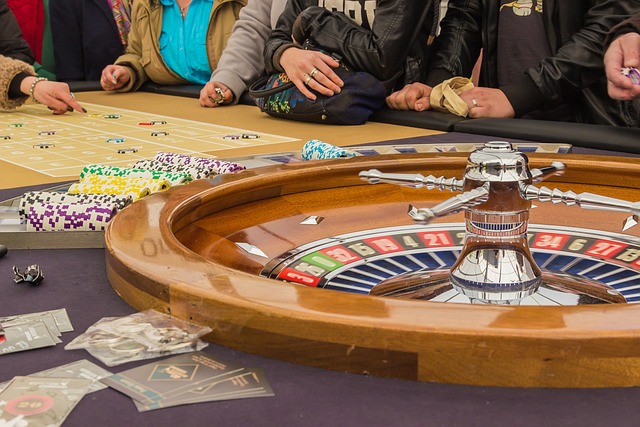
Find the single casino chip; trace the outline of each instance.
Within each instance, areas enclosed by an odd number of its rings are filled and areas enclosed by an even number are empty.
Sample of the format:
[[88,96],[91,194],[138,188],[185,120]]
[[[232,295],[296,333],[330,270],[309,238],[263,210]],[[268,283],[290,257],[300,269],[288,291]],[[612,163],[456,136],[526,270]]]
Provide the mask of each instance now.
[[138,151],[137,149],[133,148],[123,148],[117,150],[118,154],[124,154],[133,153],[137,153]]
[[633,84],[640,84],[640,71],[637,69],[633,67],[626,67],[621,70],[622,74],[627,77],[631,80]]
[[11,139],[11,136],[7,135],[0,135],[0,140],[7,140]]
[[167,121],[163,120],[151,120],[150,123],[154,125],[157,124],[167,124]]
[[26,124],[22,123],[13,123],[9,125],[9,127],[18,128],[20,128],[26,126]]
[[108,138],[104,141],[107,143],[113,143],[117,144],[125,142],[125,138],[120,137],[118,138]]
[[103,118],[110,119],[118,119],[122,117],[120,114],[108,114],[103,116],[105,117]]
[[55,144],[51,143],[40,143],[42,144],[37,144],[33,145],[33,148],[44,149],[52,148],[55,147]]
[[256,139],[260,138],[260,136],[256,134],[243,134],[241,135],[242,139]]
[[167,132],[162,131],[158,131],[156,132],[151,132],[151,136],[167,136],[170,134]]
[[50,130],[46,131],[41,131],[40,130],[39,135],[55,135],[56,133],[56,131],[54,130]]

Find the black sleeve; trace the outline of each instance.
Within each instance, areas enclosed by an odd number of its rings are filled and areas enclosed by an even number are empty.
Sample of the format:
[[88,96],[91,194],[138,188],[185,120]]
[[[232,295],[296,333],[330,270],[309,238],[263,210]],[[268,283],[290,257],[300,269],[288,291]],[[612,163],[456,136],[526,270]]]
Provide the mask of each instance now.
[[482,42],[483,38],[482,31],[484,7],[481,1],[475,0],[450,0],[445,17],[441,22],[441,31],[435,42],[434,51],[429,62],[429,71],[425,83],[431,86],[435,86],[443,81],[455,76],[470,76],[482,48]]
[[[305,6],[305,0],[289,0],[278,20],[276,27],[272,30],[270,35],[265,44],[264,51],[265,69],[267,73],[271,74],[277,72],[283,71],[279,62],[281,53],[288,47],[293,46],[292,37],[292,28],[297,17]],[[298,41],[301,43],[304,41]]]
[[[309,2],[292,0],[288,3],[273,32],[265,50],[265,62],[279,68],[278,60],[282,47],[291,43],[293,33],[298,43],[304,42],[300,38],[309,39],[312,44],[332,53],[339,54],[347,64],[356,69],[369,72],[380,80],[387,80],[399,73],[404,61],[419,34],[429,34],[433,23],[427,17],[433,17],[434,0],[378,0],[376,4],[375,17],[371,30],[365,29],[341,12],[333,12],[322,7],[314,6],[305,7]],[[427,43],[426,36],[423,43]]]
[[25,40],[23,39],[21,30],[17,21],[13,13],[8,6],[6,0],[0,0],[0,54],[9,57],[23,61],[29,64],[33,64],[35,60],[33,53]]
[[[604,49],[603,43],[610,29],[631,16],[640,6],[640,0],[598,0],[588,11],[584,18],[583,28],[573,34],[557,51],[553,56],[542,59],[538,67],[527,70],[526,74],[531,79],[545,101],[545,105],[552,106],[560,102],[573,98],[578,91],[601,81],[605,75],[603,59]],[[532,111],[528,109],[522,111]]]
[[14,77],[11,81],[9,86],[8,95],[9,99],[15,99],[25,97],[25,94],[21,93],[20,86],[23,80],[28,77],[32,77],[32,75],[27,73],[21,72]]
[[619,24],[613,27],[609,32],[605,41],[605,49],[609,46],[614,39],[624,34],[628,33],[635,32],[640,34],[640,12],[635,15]]
[[50,21],[53,45],[54,45],[55,69],[56,76],[59,81],[82,81],[86,80],[84,66],[83,37],[82,24],[82,9],[81,0],[50,0]]

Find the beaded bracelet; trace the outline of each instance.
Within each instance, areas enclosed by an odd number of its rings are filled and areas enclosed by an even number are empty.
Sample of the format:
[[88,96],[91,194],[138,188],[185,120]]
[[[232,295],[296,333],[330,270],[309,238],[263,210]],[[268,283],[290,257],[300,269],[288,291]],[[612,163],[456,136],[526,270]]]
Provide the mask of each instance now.
[[48,79],[44,77],[37,77],[32,83],[30,86],[29,91],[29,95],[33,102],[38,103],[40,102],[35,98],[34,93],[35,88],[38,83],[42,81],[47,81]]

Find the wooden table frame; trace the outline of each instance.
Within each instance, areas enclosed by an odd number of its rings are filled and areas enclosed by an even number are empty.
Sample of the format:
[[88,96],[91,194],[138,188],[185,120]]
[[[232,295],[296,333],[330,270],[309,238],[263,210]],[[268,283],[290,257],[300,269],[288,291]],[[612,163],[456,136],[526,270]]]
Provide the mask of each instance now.
[[[245,234],[250,243],[269,246],[269,255],[321,235],[409,223],[404,212],[395,214],[396,208],[414,199],[419,206],[437,202],[450,194],[382,185],[374,187],[358,179],[358,171],[375,168],[389,172],[422,173],[461,178],[467,160],[464,154],[424,154],[356,158],[275,166],[199,181],[150,196],[123,210],[112,220],[106,233],[107,274],[113,288],[138,311],[151,308],[214,328],[208,339],[246,352],[336,370],[429,381],[483,385],[530,387],[611,387],[640,385],[640,305],[624,304],[566,307],[514,307],[434,303],[346,294],[275,281],[257,275],[267,260],[244,252],[235,245],[238,235]],[[595,156],[531,154],[532,167],[541,167],[559,159],[567,164],[567,172],[546,185],[577,192],[587,191],[630,200],[640,200],[640,164],[634,159]],[[289,243],[270,243],[251,230],[282,218],[313,215],[324,207],[345,211],[345,220],[339,229],[314,229],[309,236],[292,236]],[[621,214],[571,209],[567,215],[558,215],[557,205],[541,204],[532,214],[532,222],[561,225],[576,223],[581,227],[620,233]]]

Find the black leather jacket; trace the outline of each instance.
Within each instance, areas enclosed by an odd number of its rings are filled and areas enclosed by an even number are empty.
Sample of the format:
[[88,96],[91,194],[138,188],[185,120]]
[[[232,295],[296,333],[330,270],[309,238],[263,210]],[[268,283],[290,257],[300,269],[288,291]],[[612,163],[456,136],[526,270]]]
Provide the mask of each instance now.
[[425,79],[428,56],[431,49],[429,38],[435,31],[440,0],[377,0],[376,5],[375,18],[371,30],[366,30],[341,12],[334,12],[318,6],[321,0],[291,0],[280,17],[265,46],[265,66],[268,73],[283,71],[279,62],[280,55],[287,48],[292,46],[292,35],[295,34],[296,40],[301,44],[306,38],[314,45],[328,52],[340,55],[345,63],[355,69],[368,72],[380,80],[387,83],[398,81],[402,83]]
[[[539,109],[549,110],[561,104],[569,105],[574,111],[576,121],[624,126],[638,126],[639,115],[637,103],[621,102],[610,99],[607,93],[603,59],[603,43],[609,29],[640,10],[640,0],[545,0],[543,6],[543,18],[547,36],[553,56],[543,59],[538,67],[527,70],[519,81],[507,87],[500,87],[511,103],[518,117]],[[426,83],[432,86],[455,75],[470,75],[479,53],[483,49],[482,67],[478,86],[497,88],[497,33],[500,2],[493,0],[451,0],[433,54]]]
[[639,9],[635,15],[619,24],[610,31],[605,42],[605,47],[608,47],[614,39],[624,34],[632,32],[640,33],[640,11]]

